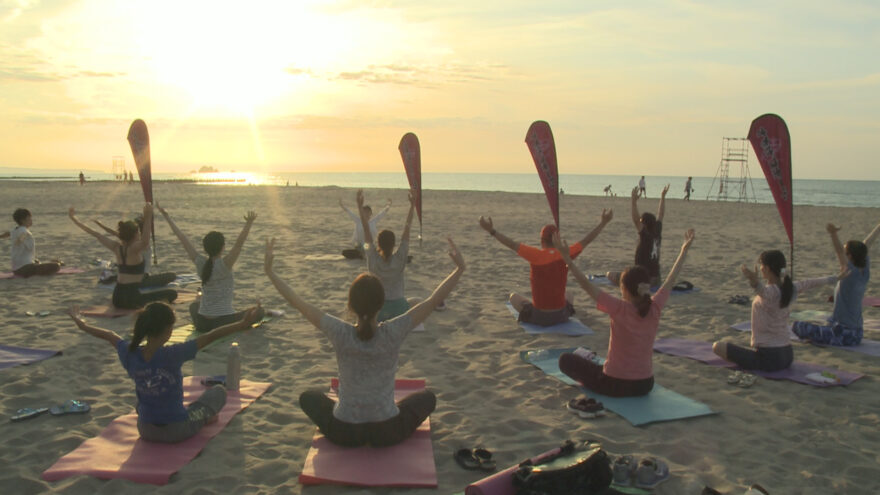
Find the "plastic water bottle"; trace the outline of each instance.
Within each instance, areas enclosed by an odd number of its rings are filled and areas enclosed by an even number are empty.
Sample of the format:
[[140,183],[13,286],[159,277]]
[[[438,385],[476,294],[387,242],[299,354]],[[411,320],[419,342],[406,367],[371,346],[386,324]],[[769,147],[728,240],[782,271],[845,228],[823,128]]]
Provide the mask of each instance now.
[[239,390],[240,385],[241,367],[241,356],[239,346],[237,342],[235,342],[230,345],[227,362],[226,387],[229,390]]

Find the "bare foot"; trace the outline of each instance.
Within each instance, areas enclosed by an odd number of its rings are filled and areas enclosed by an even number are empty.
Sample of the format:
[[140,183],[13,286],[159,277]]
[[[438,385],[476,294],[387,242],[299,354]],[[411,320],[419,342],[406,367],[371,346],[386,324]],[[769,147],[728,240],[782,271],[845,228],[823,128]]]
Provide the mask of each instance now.
[[220,415],[216,414],[215,415],[211,417],[207,420],[205,424],[208,425],[218,422],[219,416]]

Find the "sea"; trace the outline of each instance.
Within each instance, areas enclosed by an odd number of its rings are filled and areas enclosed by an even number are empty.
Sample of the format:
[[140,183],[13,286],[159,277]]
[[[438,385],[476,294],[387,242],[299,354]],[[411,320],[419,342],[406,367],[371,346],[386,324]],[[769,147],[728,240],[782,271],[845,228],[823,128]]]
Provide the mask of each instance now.
[[[402,171],[398,173],[389,172],[357,173],[288,172],[268,173],[228,172],[210,173],[153,173],[153,179],[163,181],[186,181],[209,186],[298,186],[315,187],[336,186],[346,188],[409,188],[406,176]],[[880,207],[880,181],[853,180],[793,179],[793,202],[800,205],[851,207]],[[426,190],[457,190],[543,193],[542,185],[536,173],[422,173],[422,188]],[[691,200],[745,201],[763,203],[773,203],[772,194],[763,176],[746,178],[731,177],[724,188],[718,177],[695,177],[692,182]],[[610,194],[627,197],[641,176],[612,175],[560,174],[560,188],[568,195],[606,196],[605,188],[610,186]],[[80,171],[5,168],[0,167],[0,181],[75,181]],[[665,184],[671,184],[667,198],[683,198],[687,176],[646,176],[646,189],[649,198],[657,198]],[[84,171],[87,181],[111,181],[117,178],[110,172]]]

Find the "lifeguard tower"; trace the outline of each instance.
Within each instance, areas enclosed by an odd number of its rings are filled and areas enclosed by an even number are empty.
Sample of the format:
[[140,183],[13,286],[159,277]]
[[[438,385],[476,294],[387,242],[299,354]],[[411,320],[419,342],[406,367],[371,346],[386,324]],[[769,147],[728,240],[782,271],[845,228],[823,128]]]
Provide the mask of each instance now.
[[123,179],[123,174],[125,171],[125,160],[123,156],[112,156],[112,172],[116,180],[120,180]]
[[[718,201],[756,202],[756,198],[748,167],[749,143],[748,138],[740,138],[722,137],[721,158],[718,169],[706,196],[707,201],[713,196]],[[731,177],[731,172],[736,173],[736,169],[740,170],[737,176]],[[716,181],[718,185],[716,190]]]

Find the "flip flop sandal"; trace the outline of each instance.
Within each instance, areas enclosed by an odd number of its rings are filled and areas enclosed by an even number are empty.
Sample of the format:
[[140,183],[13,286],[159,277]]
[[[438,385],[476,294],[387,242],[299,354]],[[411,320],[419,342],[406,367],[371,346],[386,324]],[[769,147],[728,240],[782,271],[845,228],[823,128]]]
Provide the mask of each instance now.
[[584,419],[588,419],[606,415],[605,414],[605,409],[603,404],[592,398],[571,399],[566,405],[566,409]]
[[69,414],[79,414],[88,412],[90,409],[90,405],[84,401],[74,400],[68,400],[63,404],[49,408],[50,414],[57,416]]
[[758,484],[752,484],[745,495],[769,495],[769,492],[765,488]]
[[47,412],[50,408],[22,408],[17,411],[15,415],[11,417],[11,421],[18,421],[35,417],[43,413]]
[[731,385],[738,385],[739,383],[742,379],[744,375],[745,374],[741,371],[735,371],[729,375],[727,379],[727,383]]
[[472,455],[479,463],[479,469],[486,471],[494,471],[497,466],[496,462],[493,458],[492,452],[486,449],[482,448],[476,448],[472,450]]
[[652,457],[648,457],[641,460],[635,474],[635,486],[639,488],[650,489],[654,488],[659,484],[669,479],[670,475],[668,467],[664,462]]
[[463,469],[470,470],[476,470],[481,468],[480,460],[476,458],[472,449],[462,448],[454,452],[454,459]]
[[737,385],[742,388],[748,388],[752,386],[756,383],[758,379],[757,375],[752,374],[748,373],[744,373]]

